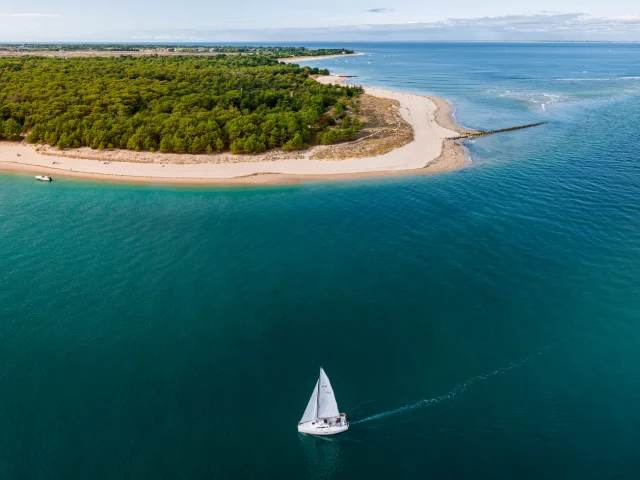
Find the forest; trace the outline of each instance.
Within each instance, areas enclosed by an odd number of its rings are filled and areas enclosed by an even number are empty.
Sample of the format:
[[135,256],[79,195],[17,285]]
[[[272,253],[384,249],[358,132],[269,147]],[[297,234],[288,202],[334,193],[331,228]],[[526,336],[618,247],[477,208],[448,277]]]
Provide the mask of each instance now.
[[0,58],[0,135],[9,140],[20,140],[24,136],[29,143],[54,145],[61,149],[86,146],[96,149],[122,149],[169,152],[206,153],[228,151],[235,153],[259,153],[269,149],[295,150],[316,144],[328,144],[352,139],[361,126],[356,102],[363,89],[359,87],[319,84],[311,76],[329,72],[280,62],[272,55],[234,55],[204,56],[89,57],[73,58],[16,57]]

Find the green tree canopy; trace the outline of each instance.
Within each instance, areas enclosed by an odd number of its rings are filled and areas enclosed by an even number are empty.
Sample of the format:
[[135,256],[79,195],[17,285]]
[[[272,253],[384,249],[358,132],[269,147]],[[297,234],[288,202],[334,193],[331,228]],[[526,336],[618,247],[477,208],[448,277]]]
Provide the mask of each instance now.
[[[234,152],[258,153],[270,148],[298,149],[317,141],[328,127],[324,115],[334,104],[343,116],[346,104],[361,93],[360,87],[324,85],[312,80],[311,75],[322,73],[319,69],[281,63],[272,55],[221,55],[217,56],[171,56],[84,58],[52,58],[34,57],[0,58],[0,134],[9,139],[19,139],[23,133],[31,143],[45,143],[63,148],[86,146],[93,148],[117,148],[154,151],[202,153],[229,149]],[[340,124],[348,129],[350,120]]]

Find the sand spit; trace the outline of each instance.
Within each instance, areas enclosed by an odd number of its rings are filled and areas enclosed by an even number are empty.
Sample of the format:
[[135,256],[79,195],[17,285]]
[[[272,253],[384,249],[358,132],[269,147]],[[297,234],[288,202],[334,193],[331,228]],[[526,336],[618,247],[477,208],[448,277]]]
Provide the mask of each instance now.
[[[468,161],[462,148],[457,142],[449,140],[471,131],[457,127],[449,117],[448,104],[443,100],[416,94],[377,88],[364,88],[367,94],[397,101],[399,115],[412,126],[414,137],[412,142],[382,155],[361,158],[331,159],[312,159],[313,149],[299,152],[268,152],[262,155],[242,156],[226,154],[194,156],[194,163],[175,163],[171,154],[143,153],[154,158],[143,161],[130,160],[140,153],[126,151],[104,152],[105,158],[97,159],[74,158],[63,151],[12,142],[0,142],[0,170],[45,173],[55,176],[69,176],[100,180],[146,182],[168,184],[245,184],[296,183],[304,181],[368,178],[389,175],[409,175],[434,173],[458,169],[466,165]],[[345,78],[335,75],[317,78],[322,82],[344,82]],[[447,124],[447,128],[437,121]]]

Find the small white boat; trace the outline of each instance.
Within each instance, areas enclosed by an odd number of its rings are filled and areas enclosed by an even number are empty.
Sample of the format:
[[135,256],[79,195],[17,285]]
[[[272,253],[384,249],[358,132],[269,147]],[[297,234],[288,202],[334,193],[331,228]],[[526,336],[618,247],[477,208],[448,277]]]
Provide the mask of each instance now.
[[35,176],[35,179],[41,181],[51,182],[52,180],[53,179],[49,176],[45,175],[37,175],[39,176]]
[[334,435],[345,431],[349,429],[349,424],[344,413],[339,413],[336,399],[329,380],[323,369],[320,367],[320,374],[310,399],[303,415],[298,425],[298,432],[311,435]]

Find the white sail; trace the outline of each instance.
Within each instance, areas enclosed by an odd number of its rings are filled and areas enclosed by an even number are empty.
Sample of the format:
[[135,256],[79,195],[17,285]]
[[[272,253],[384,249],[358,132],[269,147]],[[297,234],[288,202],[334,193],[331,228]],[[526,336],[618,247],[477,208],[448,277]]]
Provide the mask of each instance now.
[[303,423],[315,420],[316,418],[316,412],[318,400],[317,398],[318,388],[318,382],[316,382],[313,392],[307,406],[301,419],[299,423]]
[[339,412],[336,399],[332,388],[328,378],[323,369],[321,367],[320,371],[317,418],[326,418],[337,417],[339,416]]

